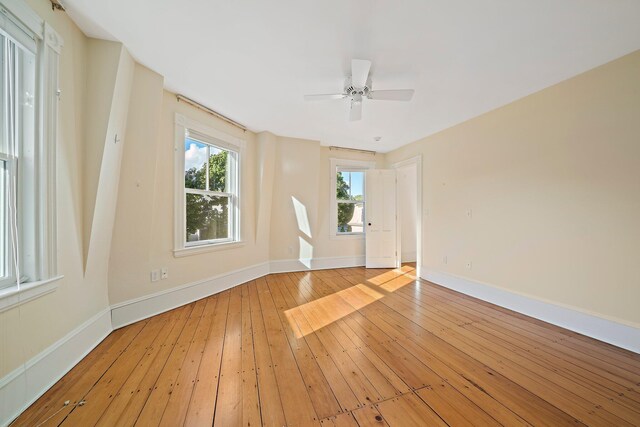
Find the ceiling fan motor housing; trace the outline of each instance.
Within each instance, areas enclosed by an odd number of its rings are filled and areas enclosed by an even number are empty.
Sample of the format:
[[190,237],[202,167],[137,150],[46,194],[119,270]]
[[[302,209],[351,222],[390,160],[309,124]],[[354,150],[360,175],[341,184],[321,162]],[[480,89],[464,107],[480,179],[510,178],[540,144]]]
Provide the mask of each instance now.
[[363,98],[367,98],[371,88],[371,79],[368,79],[365,86],[362,88],[358,88],[353,85],[351,77],[346,79],[345,84],[344,93],[348,95],[353,101],[357,102],[361,102]]

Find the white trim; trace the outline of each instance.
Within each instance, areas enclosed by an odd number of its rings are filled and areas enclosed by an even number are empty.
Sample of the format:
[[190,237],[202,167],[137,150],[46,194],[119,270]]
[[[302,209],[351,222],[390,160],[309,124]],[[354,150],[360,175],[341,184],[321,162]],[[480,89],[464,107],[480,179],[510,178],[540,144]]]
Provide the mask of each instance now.
[[423,279],[451,289],[558,326],[619,347],[635,352],[640,354],[640,327],[625,324],[589,313],[574,307],[563,306],[526,295],[519,294],[494,286],[447,273],[430,270],[426,270],[420,277]]
[[64,337],[0,380],[0,426],[7,426],[16,417],[33,403],[78,363],[106,337],[112,331],[109,307],[107,307],[69,333]]
[[[365,239],[365,233],[337,233],[337,203],[338,203],[336,195],[337,177],[337,168],[342,167],[351,167],[361,169],[364,171],[368,169],[373,169],[376,165],[376,161],[367,161],[338,158],[330,158],[330,171],[329,175],[330,181],[330,217],[329,238],[333,240]],[[364,182],[364,186],[366,189],[366,179]],[[366,207],[366,197],[364,201]]]
[[55,291],[58,286],[57,282],[65,276],[58,276],[50,279],[29,283],[21,283],[19,289],[17,285],[6,288],[0,289],[0,313],[11,309],[15,307]]
[[174,257],[178,258],[210,252],[235,249],[243,247],[247,244],[241,241],[229,241],[223,243],[205,244],[190,246],[184,248],[178,249],[174,249]]
[[265,262],[222,274],[206,279],[190,283],[120,303],[112,305],[112,322],[114,329],[116,329],[184,305],[231,288],[263,276],[269,273],[269,264]]
[[38,126],[39,144],[38,151],[39,163],[38,170],[45,172],[37,174],[39,196],[38,241],[39,277],[49,277],[54,276],[58,273],[57,252],[57,171],[56,158],[58,135],[59,105],[59,59],[62,47],[64,43],[62,37],[46,22],[44,28],[45,43],[39,51],[40,60],[42,64],[39,77],[40,86],[39,95],[39,122]]
[[214,138],[226,143],[228,143],[238,148],[245,148],[246,144],[245,139],[238,138],[202,123],[191,119],[179,113],[175,113],[175,124],[186,129],[190,129]]
[[[423,212],[422,187],[423,183],[422,172],[422,155],[418,155],[392,164],[390,168],[397,169],[413,164],[416,164],[417,186],[417,217],[416,232],[417,236],[416,267],[416,273],[420,276],[422,269],[422,255],[424,252],[424,248],[423,223],[426,219],[427,215]],[[401,249],[399,246],[400,259],[402,258]]]
[[49,46],[53,51],[59,55],[64,44],[64,40],[49,24],[45,22],[44,25],[44,40],[47,46]]
[[280,273],[300,271],[306,271],[328,269],[357,267],[365,265],[365,255],[360,256],[340,257],[330,257],[307,259],[297,259],[271,260],[269,269],[270,273]]
[[5,8],[40,39],[43,39],[44,30],[43,26],[44,22],[40,16],[28,5],[22,0],[0,0],[0,7]]

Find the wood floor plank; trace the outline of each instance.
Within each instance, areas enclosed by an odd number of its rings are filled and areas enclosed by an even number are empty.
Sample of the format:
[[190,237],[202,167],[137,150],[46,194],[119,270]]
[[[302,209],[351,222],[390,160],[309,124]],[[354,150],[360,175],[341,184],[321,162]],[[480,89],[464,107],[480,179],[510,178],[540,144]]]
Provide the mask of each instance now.
[[85,396],[85,404],[74,408],[67,416],[62,424],[66,426],[83,425],[95,425],[120,389],[143,358],[162,329],[166,327],[166,321],[171,318],[166,313],[149,320],[132,343],[110,367]]
[[321,426],[325,427],[359,427],[358,424],[353,416],[350,412],[347,412],[327,418],[321,420]]
[[448,426],[431,408],[414,394],[410,393],[376,404],[376,407],[390,427],[429,426]]
[[193,392],[190,399],[185,422],[186,426],[211,426],[213,422],[219,382],[220,371],[229,306],[230,292],[226,291],[218,295],[218,301],[212,319],[208,337],[204,349]]
[[231,290],[228,312],[228,317],[225,334],[221,368],[219,382],[224,384],[224,388],[219,386],[214,419],[214,426],[222,426],[241,425],[243,414],[242,371],[242,356],[241,352],[242,330],[241,289],[237,287]]
[[318,417],[323,418],[342,412],[342,410],[329,384],[300,331],[295,321],[287,313],[288,309],[296,306],[296,303],[285,290],[283,294],[284,283],[280,280],[275,280],[267,282],[275,303],[278,309],[278,313],[284,330],[305,383]]
[[207,301],[199,323],[173,388],[161,420],[160,425],[169,427],[183,424],[186,417],[187,411],[191,398],[203,355],[204,348],[208,339],[210,327],[217,303],[217,297],[211,297],[203,301]]
[[[146,325],[146,320],[134,324],[121,334],[118,340],[105,352],[101,356],[94,364],[92,368],[70,385],[58,398],[59,400],[46,411],[39,416],[38,423],[44,426],[56,426],[60,425],[66,416],[79,405],[87,394],[96,383],[129,346]],[[22,422],[19,417],[14,425],[21,425]],[[63,405],[66,400],[70,401],[70,405],[63,407]],[[32,420],[24,425],[30,425],[36,421]]]
[[282,405],[287,423],[293,425],[319,425],[319,419],[313,407],[303,379],[298,368],[281,325],[274,302],[265,279],[261,278],[256,281],[263,318],[268,340],[279,390],[281,397]]
[[146,402],[158,378],[186,323],[194,306],[190,304],[171,311],[171,325],[167,325],[150,350],[144,360],[129,378],[107,408],[98,422],[98,426],[107,427],[115,425],[124,426],[133,426]]
[[640,356],[419,279],[412,263],[397,269],[353,268],[273,274],[115,331],[19,417],[13,425],[28,426],[88,425],[109,426],[183,425],[188,426],[234,425],[297,426],[518,425],[554,426],[607,425],[625,426],[640,425]]
[[242,324],[242,342],[241,346],[242,358],[242,426],[257,426],[262,424],[260,409],[258,384],[255,359],[255,349],[253,343],[253,328],[252,324],[249,291],[247,286],[241,288]]
[[[620,417],[628,414],[625,413],[613,414],[576,393],[577,384],[571,389],[561,387],[556,384],[552,387],[548,387],[544,381],[544,368],[536,369],[526,364],[519,364],[512,360],[518,357],[506,352],[501,352],[498,346],[473,334],[469,334],[464,328],[458,328],[446,319],[419,306],[415,306],[411,316],[417,324],[422,325],[428,320],[440,324],[440,327],[430,325],[425,328],[437,337],[470,355],[482,363],[522,386],[531,390],[548,401],[553,400],[556,406],[574,417],[587,423],[592,422],[606,422],[618,425],[633,425]],[[388,295],[383,302],[398,311],[406,313],[408,305],[399,297],[395,295]]]
[[[304,339],[317,363],[328,382],[342,409],[347,411],[361,407],[362,405],[336,365],[335,361],[330,356],[316,335],[304,314],[298,309],[289,309],[290,319],[295,322],[301,332],[304,333]],[[302,295],[302,289],[296,287],[292,281],[283,281],[284,289],[288,290],[293,298],[297,296],[299,304],[305,304],[307,300]]]
[[474,426],[478,425],[489,426],[499,426],[500,424],[483,410],[465,397],[447,382],[443,381],[440,383],[417,390],[414,392],[426,403],[449,425],[462,426]]
[[119,341],[121,337],[126,331],[125,329],[120,329],[113,332],[109,335],[91,352],[74,367],[68,373],[15,420],[13,426],[24,425],[31,425],[37,420],[42,420],[47,419],[45,415],[49,410],[53,408],[53,412],[63,407],[69,388],[92,369],[98,360],[114,345]]
[[135,425],[159,425],[182,365],[184,361],[201,318],[202,313],[206,304],[205,300],[199,300],[194,306],[187,321],[160,374],[137,420]]
[[356,410],[352,412],[359,426],[360,427],[386,427],[389,425],[384,419],[384,418],[375,406],[371,405],[372,406],[366,406],[360,409]]
[[249,292],[254,344],[256,361],[256,368],[261,407],[261,413],[263,425],[281,426],[286,424],[281,398],[271,356],[269,344],[262,314],[256,283],[252,281],[249,285]]

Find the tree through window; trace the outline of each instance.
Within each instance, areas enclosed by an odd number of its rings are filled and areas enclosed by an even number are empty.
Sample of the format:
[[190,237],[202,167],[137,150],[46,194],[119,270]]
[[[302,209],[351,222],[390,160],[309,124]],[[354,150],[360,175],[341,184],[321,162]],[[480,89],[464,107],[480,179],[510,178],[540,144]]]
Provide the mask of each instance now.
[[336,187],[337,219],[337,234],[352,233],[363,233],[364,229],[364,208],[365,204],[364,195],[364,179],[365,173],[361,170],[351,170],[339,168],[337,172]]

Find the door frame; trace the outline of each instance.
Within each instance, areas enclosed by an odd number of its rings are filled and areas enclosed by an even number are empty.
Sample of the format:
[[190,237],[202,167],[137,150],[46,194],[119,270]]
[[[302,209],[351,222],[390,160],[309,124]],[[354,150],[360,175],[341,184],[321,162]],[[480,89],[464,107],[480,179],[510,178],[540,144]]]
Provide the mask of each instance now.
[[[419,278],[422,270],[423,254],[423,220],[424,218],[422,206],[422,155],[416,155],[416,156],[391,164],[391,168],[396,170],[406,166],[416,164],[416,176],[417,182],[416,184],[417,196],[416,204],[417,208],[416,217],[417,221],[416,228],[417,233],[416,264],[416,272]],[[398,246],[400,246],[400,237],[402,224],[399,224],[398,229]],[[401,247],[398,248],[399,260],[401,260]],[[397,210],[399,209],[399,200],[396,196]],[[398,191],[396,187],[396,192]]]

